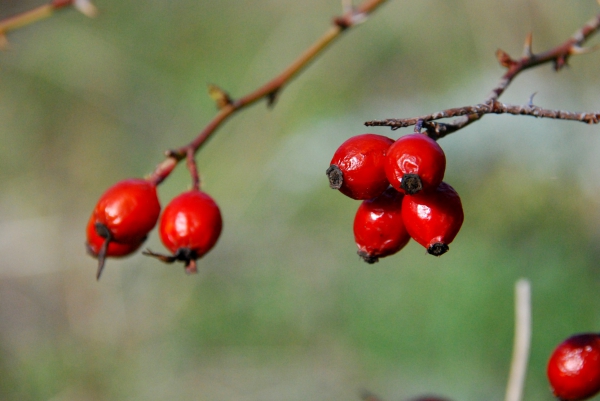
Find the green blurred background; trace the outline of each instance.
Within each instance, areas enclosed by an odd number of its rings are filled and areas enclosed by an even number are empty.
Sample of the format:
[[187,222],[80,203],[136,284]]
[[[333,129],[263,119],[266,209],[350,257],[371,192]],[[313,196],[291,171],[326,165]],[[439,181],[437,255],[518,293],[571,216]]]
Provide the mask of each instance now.
[[[205,189],[219,202],[224,218],[224,231],[216,248],[200,261],[200,273],[194,276],[138,254],[122,260],[110,260],[100,282],[94,281],[96,262],[84,254],[85,224],[98,196],[117,180],[147,174],[163,159],[162,151],[188,143],[216,112],[205,88],[216,83],[236,97],[249,92],[278,73],[325,31],[342,6],[338,0],[160,0],[136,1],[96,0],[100,15],[91,20],[70,9],[8,35],[11,49],[0,54],[0,400],[359,400],[360,389],[367,389],[390,401],[434,393],[459,401],[502,400],[510,361],[513,333],[513,285],[518,278],[529,277],[533,290],[533,345],[524,399],[552,401],[545,376],[545,362],[554,345],[575,332],[600,330],[600,128],[578,123],[492,115],[440,141],[449,161],[445,179],[461,193],[466,217],[461,233],[443,258],[430,257],[414,241],[398,254],[370,267],[357,257],[351,228],[357,203],[328,188],[325,170],[335,149],[348,137],[365,132],[364,120],[412,116],[482,101],[503,73],[493,55],[498,47],[517,57],[528,32],[533,32],[535,52],[562,42],[600,10],[596,1],[534,0],[391,0],[363,25],[349,32],[287,87],[271,111],[262,103],[235,115],[197,155]],[[501,100],[524,105],[536,91],[535,103],[543,107],[579,111],[600,110],[600,52],[571,59],[571,67],[556,74],[549,65],[521,74]],[[189,175],[181,165],[158,190],[163,205],[190,185]],[[0,17],[6,17],[44,2],[1,0]],[[154,231],[147,245],[156,252],[164,250]],[[396,137],[410,131],[367,130]]]

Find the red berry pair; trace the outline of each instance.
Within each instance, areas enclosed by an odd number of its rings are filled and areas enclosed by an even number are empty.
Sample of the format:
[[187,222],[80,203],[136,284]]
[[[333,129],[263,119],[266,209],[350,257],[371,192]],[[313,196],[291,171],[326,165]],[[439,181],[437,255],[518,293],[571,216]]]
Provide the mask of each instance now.
[[554,394],[559,399],[565,401],[577,401],[589,398],[600,392],[600,335],[595,333],[586,333],[572,336],[559,344],[550,357],[547,368],[547,375]]
[[375,263],[378,258],[394,254],[404,247],[411,237],[426,248],[431,255],[439,256],[448,250],[448,244],[456,237],[464,218],[460,198],[451,186],[443,182],[446,161],[444,152],[435,141],[423,134],[414,132],[395,141],[380,135],[366,134],[353,137],[342,144],[335,153],[327,171],[331,187],[354,199],[364,200],[357,212],[354,223],[354,233],[360,256],[369,263]]
[[[101,275],[106,257],[119,257],[131,254],[139,248],[156,224],[160,213],[160,207],[155,184],[143,179],[128,179],[120,182],[111,187],[102,195],[94,209],[87,226],[87,249],[91,255],[98,258],[97,279]],[[156,256],[167,262],[178,260],[185,261],[187,273],[196,272],[195,260],[208,252],[215,244],[221,232],[222,224],[220,211],[213,199],[205,193],[195,189],[184,193],[175,198],[165,209],[160,219],[159,232],[162,241],[174,256],[158,255],[148,251],[149,255]]]
[[381,194],[391,185],[400,192],[411,195],[423,190],[433,190],[441,183],[445,173],[446,159],[443,151],[436,141],[424,134],[414,133],[400,138],[396,141],[384,136],[373,134],[364,134],[353,137],[344,142],[336,151],[326,172],[329,179],[331,188],[338,189],[343,193],[351,198],[359,200],[371,199]]

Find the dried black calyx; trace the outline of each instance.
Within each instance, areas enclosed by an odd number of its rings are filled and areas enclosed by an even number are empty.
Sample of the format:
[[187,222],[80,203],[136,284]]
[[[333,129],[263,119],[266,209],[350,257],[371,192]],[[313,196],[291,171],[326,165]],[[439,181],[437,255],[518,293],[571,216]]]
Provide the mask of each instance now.
[[108,230],[107,226],[102,223],[98,222],[94,223],[94,228],[96,232],[100,237],[105,238],[109,240],[111,240],[112,236],[109,229]]
[[440,256],[445,253],[449,250],[449,246],[447,244],[440,242],[430,245],[427,251],[428,253],[435,256]]
[[343,173],[339,167],[335,165],[330,165],[330,166],[326,171],[329,180],[330,188],[335,189],[339,189],[342,187],[343,181]]
[[196,251],[189,248],[179,248],[173,256],[175,260],[182,261],[186,262],[186,266],[191,260],[195,260],[198,258],[197,253]]
[[379,257],[371,255],[364,251],[360,250],[356,252],[358,253],[358,254],[366,263],[371,264],[377,263],[379,261]]
[[407,173],[403,175],[400,187],[404,190],[406,194],[412,195],[417,193],[423,189],[422,181],[418,174]]

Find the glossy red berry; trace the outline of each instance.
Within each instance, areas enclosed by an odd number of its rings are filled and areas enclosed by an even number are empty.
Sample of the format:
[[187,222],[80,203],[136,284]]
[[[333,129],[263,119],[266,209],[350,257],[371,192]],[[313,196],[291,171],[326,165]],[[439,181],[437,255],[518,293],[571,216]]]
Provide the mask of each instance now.
[[349,198],[361,200],[374,198],[382,193],[389,185],[384,170],[385,154],[394,141],[390,138],[375,134],[361,134],[353,137],[345,141],[336,151],[326,172],[328,176],[331,188],[338,189]]
[[135,251],[144,241],[149,233],[156,224],[160,211],[160,207],[155,184],[143,179],[128,179],[119,182],[111,187],[101,196],[92,213],[86,229],[88,252],[93,256],[98,258],[97,279],[101,274],[104,266],[105,256],[124,256]]
[[197,270],[195,260],[200,258],[213,248],[219,238],[222,228],[222,217],[218,206],[211,196],[202,191],[194,189],[176,196],[165,208],[159,222],[159,233],[163,244],[174,254],[170,256],[164,256],[147,251],[146,254],[157,257],[165,262],[169,263],[179,260],[185,262],[187,273],[195,273]]
[[409,241],[410,237],[404,225],[402,217],[402,202],[404,195],[390,187],[385,192],[373,199],[363,201],[357,211],[354,221],[354,234],[356,243],[358,247],[358,253],[366,262],[371,264],[377,262],[379,258],[394,254],[401,250]]
[[448,245],[453,241],[460,229],[464,219],[464,215],[460,198],[456,191],[448,183],[443,182],[433,191],[420,193],[403,197],[402,214],[405,226],[412,238],[427,249],[428,253],[439,256],[448,251]]
[[387,152],[384,171],[389,182],[396,189],[407,194],[415,194],[422,190],[427,191],[434,190],[442,181],[445,173],[446,161],[445,155],[441,147],[432,139],[425,134],[417,133],[413,133],[400,138],[391,145]]
[[144,179],[128,179],[119,182],[108,189],[100,198],[93,212],[95,223],[103,224],[110,233],[112,240],[123,243],[127,242],[134,243],[145,237],[155,226],[160,213],[160,206],[155,185]]
[[554,394],[559,399],[567,401],[576,401],[589,398],[600,392],[600,335],[593,333],[586,333],[572,336],[559,344],[550,357],[547,368],[547,375]]

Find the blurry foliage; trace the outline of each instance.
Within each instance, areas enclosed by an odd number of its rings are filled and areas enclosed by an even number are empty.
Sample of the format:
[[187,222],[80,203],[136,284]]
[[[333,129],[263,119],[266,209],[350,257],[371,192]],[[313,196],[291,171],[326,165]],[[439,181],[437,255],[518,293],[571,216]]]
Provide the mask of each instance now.
[[[527,33],[533,31],[535,52],[563,41],[599,10],[595,1],[390,1],[366,23],[346,35],[286,88],[272,111],[259,104],[230,120],[197,156],[205,188],[220,203],[225,221],[220,244],[200,262],[200,275],[187,277],[181,266],[169,267],[139,255],[109,262],[101,283],[94,281],[95,261],[84,255],[84,226],[97,197],[115,180],[149,173],[162,157],[162,150],[186,144],[216,112],[205,87],[213,82],[238,97],[270,79],[319,36],[339,10],[339,1],[131,1],[97,0],[101,15],[92,21],[71,10],[10,34],[11,49],[0,54],[0,400],[299,400],[353,400],[366,387],[392,401],[433,392],[457,401],[502,399],[511,352],[513,329],[513,282],[520,277],[531,278],[533,290],[533,346],[525,399],[550,399],[544,365],[552,347],[572,332],[600,330],[598,265],[600,229],[598,126],[494,115],[440,141],[448,157],[447,179],[460,193],[465,207],[466,223],[447,255],[435,259],[413,242],[399,254],[368,267],[357,258],[351,230],[356,203],[329,189],[324,172],[336,147],[348,137],[364,132],[363,121],[377,118],[406,117],[481,101],[502,73],[493,56],[499,46],[516,57]],[[501,100],[524,104],[535,91],[537,105],[574,110],[599,110],[599,53],[573,58],[572,67],[556,75],[548,65],[522,74]],[[180,166],[159,190],[163,204],[190,185],[186,170]],[[1,2],[1,17],[31,8],[40,1]],[[147,245],[154,250],[163,250],[154,232]],[[395,136],[408,132],[379,129],[379,133]]]

